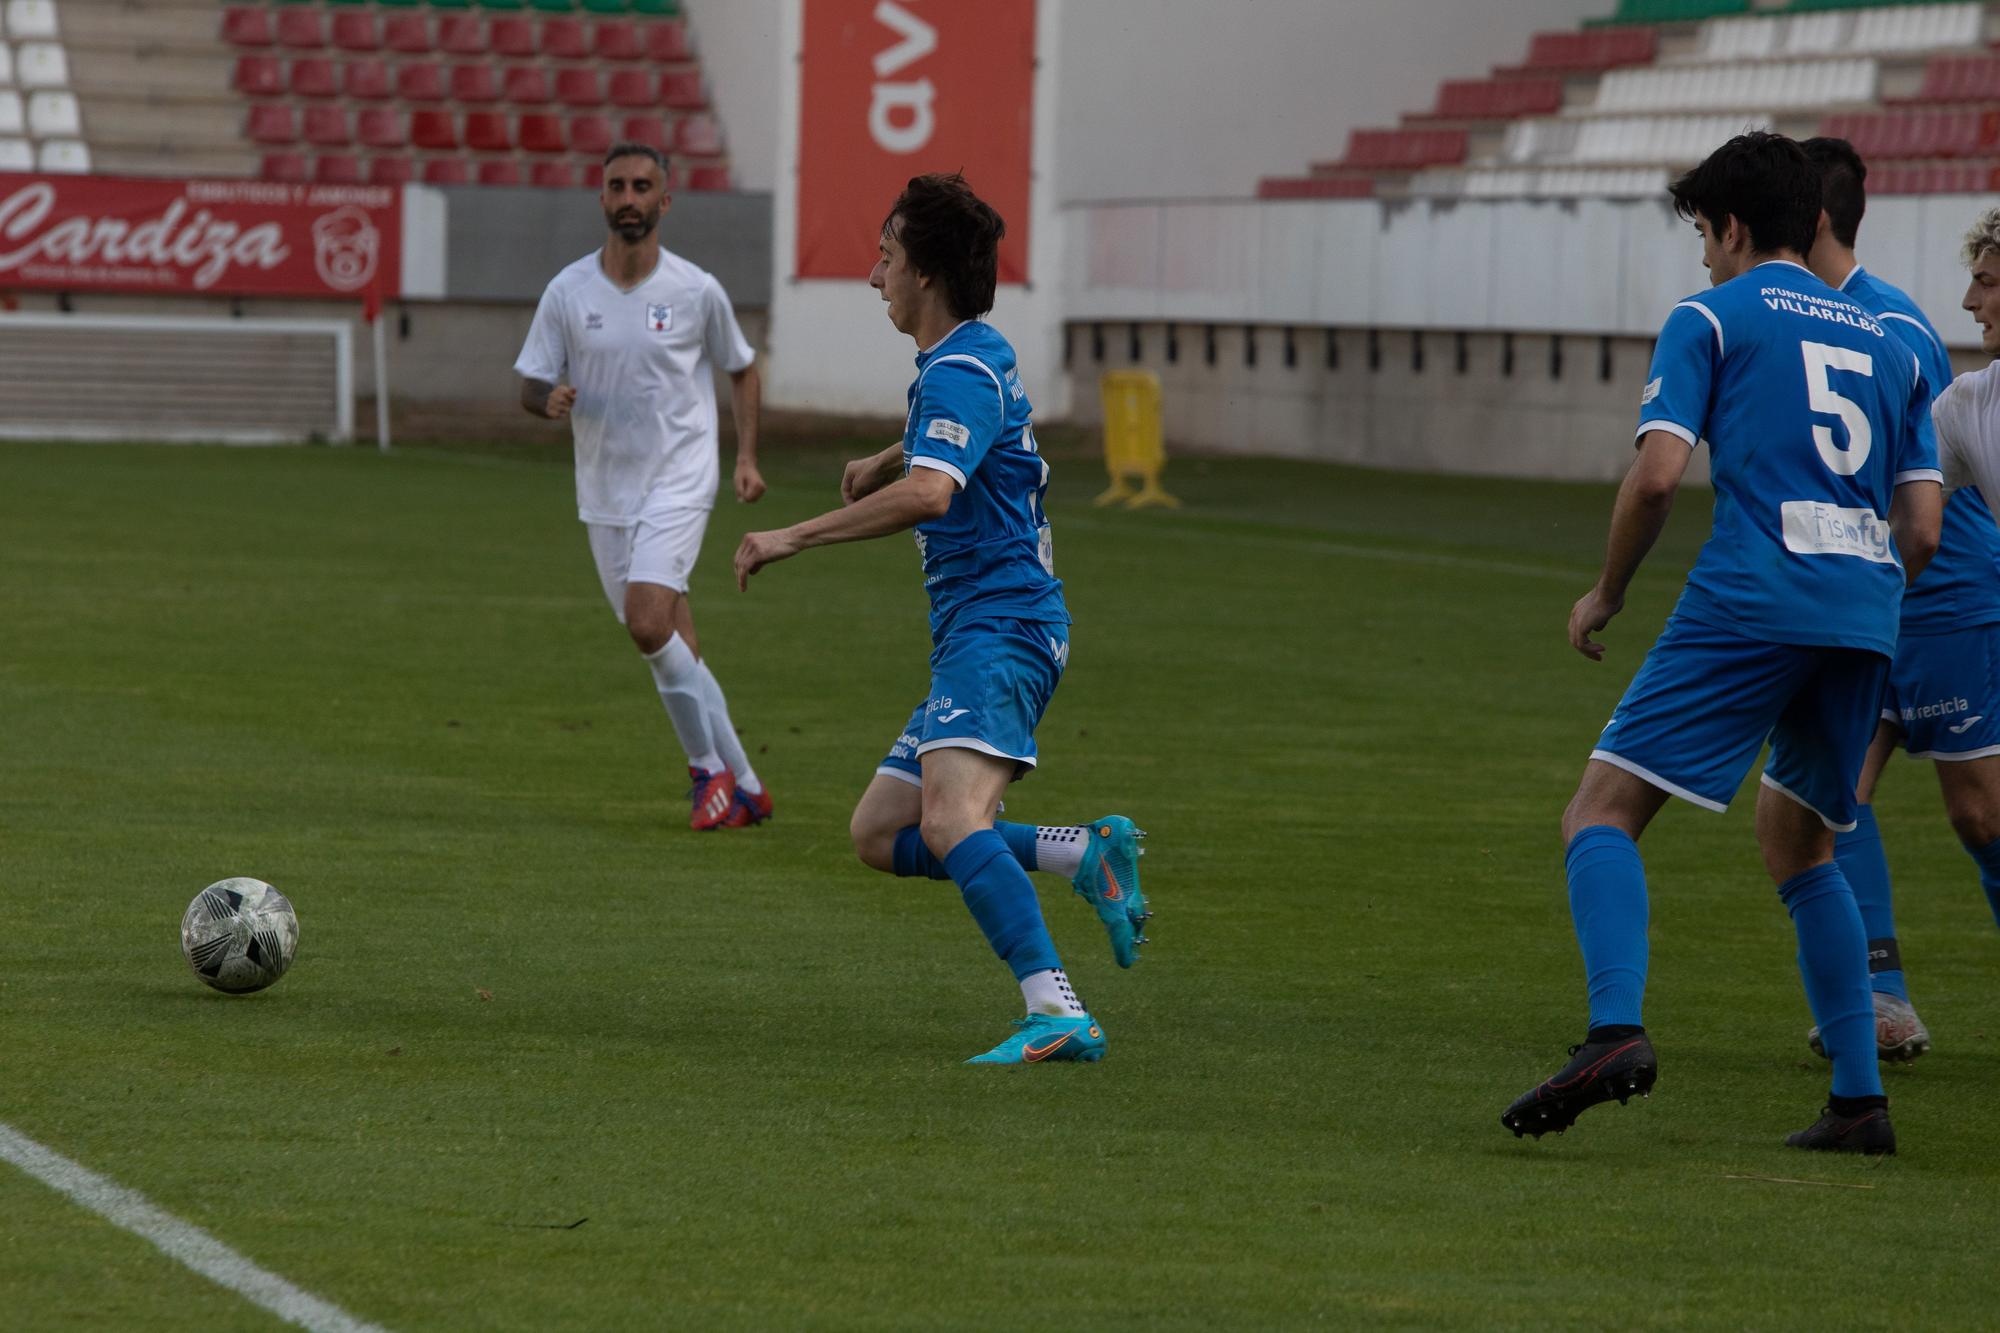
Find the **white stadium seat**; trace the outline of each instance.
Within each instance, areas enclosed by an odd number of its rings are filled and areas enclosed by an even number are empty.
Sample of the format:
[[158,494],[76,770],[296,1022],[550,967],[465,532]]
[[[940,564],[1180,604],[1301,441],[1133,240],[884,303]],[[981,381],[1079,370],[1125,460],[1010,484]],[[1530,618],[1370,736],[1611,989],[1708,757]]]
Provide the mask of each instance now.
[[8,0],[5,12],[6,29],[14,39],[52,38],[58,35],[56,7],[53,0]]
[[19,46],[16,58],[16,75],[19,86],[26,88],[66,88],[69,84],[66,55],[62,45],[48,42],[30,42]]
[[40,170],[53,173],[84,174],[91,170],[91,160],[87,145],[77,140],[49,140],[40,145],[37,164]]
[[0,90],[0,134],[11,135],[19,135],[25,132],[25,115],[23,103],[19,93],[9,90]]
[[79,136],[81,132],[80,112],[75,95],[65,92],[40,91],[30,95],[27,108],[30,133],[35,137],[43,139]]
[[0,171],[26,171],[34,169],[34,156],[31,145],[26,139],[16,138],[0,138]]
[[1768,107],[1815,107],[1875,99],[1878,62],[1864,58],[1652,67],[1611,71],[1601,80],[1594,109],[1599,112],[1712,112],[1730,109],[1755,110]]
[[0,86],[10,86],[13,82],[13,60],[11,48],[5,42],[0,42]]

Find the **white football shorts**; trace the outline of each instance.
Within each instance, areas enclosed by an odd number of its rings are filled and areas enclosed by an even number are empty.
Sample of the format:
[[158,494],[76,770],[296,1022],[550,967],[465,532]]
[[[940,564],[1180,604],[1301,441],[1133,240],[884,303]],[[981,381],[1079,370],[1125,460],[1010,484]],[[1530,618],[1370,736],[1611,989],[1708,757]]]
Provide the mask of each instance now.
[[663,586],[685,594],[710,515],[708,509],[678,509],[651,514],[630,525],[586,524],[589,543],[606,597],[622,624],[627,584],[646,583]]

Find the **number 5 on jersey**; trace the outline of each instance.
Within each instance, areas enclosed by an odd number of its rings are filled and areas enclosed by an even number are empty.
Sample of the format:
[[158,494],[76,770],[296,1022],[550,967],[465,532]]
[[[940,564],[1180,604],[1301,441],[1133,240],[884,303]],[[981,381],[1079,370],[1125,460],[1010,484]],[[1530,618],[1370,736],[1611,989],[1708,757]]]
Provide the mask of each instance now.
[[1852,476],[1864,466],[1872,450],[1873,438],[1871,425],[1863,406],[1833,390],[1828,373],[1835,370],[1873,377],[1872,357],[1861,351],[1804,341],[1801,346],[1811,411],[1838,417],[1847,429],[1848,445],[1844,449],[1836,443],[1832,428],[1823,424],[1812,425],[1813,440],[1825,465],[1837,475]]

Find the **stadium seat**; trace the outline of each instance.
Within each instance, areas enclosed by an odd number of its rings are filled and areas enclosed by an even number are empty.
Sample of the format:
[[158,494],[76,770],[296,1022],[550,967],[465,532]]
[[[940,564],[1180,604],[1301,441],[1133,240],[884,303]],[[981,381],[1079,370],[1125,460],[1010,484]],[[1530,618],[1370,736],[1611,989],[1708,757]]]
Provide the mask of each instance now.
[[387,16],[383,25],[383,46],[388,50],[404,54],[431,54],[433,47],[427,20],[422,14],[397,14]]
[[308,98],[331,98],[339,93],[333,61],[322,58],[300,58],[291,63],[288,85],[293,96]]
[[556,71],[556,99],[565,106],[587,108],[603,105],[605,98],[603,81],[594,69],[580,68],[564,68]]
[[568,149],[578,153],[600,155],[612,145],[614,138],[610,118],[600,115],[581,115],[571,118],[568,127]]
[[584,164],[581,171],[581,184],[586,188],[594,190],[602,189],[604,170],[601,162],[592,161]]
[[66,88],[70,81],[65,48],[58,43],[37,41],[21,45],[16,49],[14,75],[16,85],[23,88]]
[[88,174],[92,168],[92,159],[88,145],[78,140],[48,140],[41,143],[37,155],[37,167],[40,171],[53,174]]
[[577,176],[574,168],[567,163],[555,161],[540,161],[533,164],[530,176],[530,183],[540,188],[571,189],[577,186]]
[[540,53],[553,59],[578,60],[589,57],[589,49],[584,26],[581,21],[567,18],[551,18],[541,22],[538,46]]
[[0,87],[9,86],[14,82],[12,50],[4,41],[0,41]]
[[659,21],[644,25],[643,31],[646,59],[660,63],[675,63],[687,61],[692,55],[686,33],[685,25],[678,21]]
[[357,116],[356,138],[360,144],[373,148],[401,149],[409,146],[410,138],[402,110],[382,107],[361,108]]
[[9,90],[0,90],[0,134],[13,136],[25,133],[26,129],[25,105],[19,93]]
[[366,177],[360,158],[348,155],[321,155],[314,162],[313,177],[316,182],[330,184],[365,184]]
[[649,71],[641,69],[620,69],[610,73],[608,85],[608,100],[611,105],[628,108],[649,108],[658,104],[657,81]]
[[427,103],[445,101],[448,96],[445,73],[441,65],[425,61],[402,63],[396,70],[397,95],[404,101]]
[[631,0],[631,8],[634,13],[652,16],[673,18],[681,15],[679,0]]
[[277,45],[292,49],[308,50],[323,48],[326,44],[325,26],[321,12],[315,9],[299,8],[288,8],[277,11]]
[[283,104],[269,103],[252,105],[246,119],[245,136],[253,142],[263,144],[289,144],[298,141],[299,130],[296,112],[293,107]]
[[345,51],[366,53],[380,50],[381,36],[376,16],[372,11],[337,11],[332,16],[331,40],[334,47]]
[[244,55],[237,59],[231,79],[231,87],[247,96],[275,96],[283,93],[286,81],[284,63],[277,58],[259,55]]
[[374,157],[368,164],[368,181],[372,184],[390,185],[407,183],[413,180],[416,174],[416,165],[409,158],[393,156]]
[[507,114],[491,111],[475,111],[467,113],[465,128],[465,143],[468,148],[491,152],[510,152],[516,145]]
[[528,0],[528,7],[534,10],[550,13],[565,14],[572,12],[577,8],[576,0]]
[[338,106],[315,106],[305,107],[303,137],[309,143],[320,146],[343,147],[353,143],[352,129],[347,112]]
[[720,166],[701,165],[691,167],[687,172],[684,188],[693,192],[717,192],[730,190],[732,186],[728,168]]
[[696,69],[669,70],[663,73],[660,80],[660,104],[674,109],[695,111],[704,110],[710,105],[700,70]]
[[44,91],[30,93],[26,103],[27,123],[31,136],[36,138],[77,137],[81,135],[81,119],[78,101],[74,95],[65,91]]
[[53,39],[59,36],[56,5],[53,0],[9,0],[5,13],[5,29],[14,40]]
[[477,169],[477,182],[486,186],[518,186],[522,184],[522,176],[519,164],[510,158],[480,162]]
[[474,14],[449,14],[440,17],[436,35],[436,48],[442,52],[457,55],[484,55],[488,49],[486,22]]
[[501,92],[498,78],[492,66],[483,63],[454,65],[450,71],[450,91],[453,98],[462,103],[490,103],[500,100]]
[[1550,115],[1560,111],[1563,101],[1563,85],[1560,79],[1545,78],[1517,79],[1451,80],[1440,85],[1434,114],[1445,119],[1512,119],[1529,115]]
[[647,52],[637,27],[630,22],[605,20],[595,24],[592,37],[593,54],[599,59],[615,61],[632,61],[646,58]]
[[510,66],[505,70],[503,89],[506,101],[515,105],[530,106],[545,105],[553,99],[545,68],[537,65]]
[[707,157],[717,155],[724,149],[720,126],[712,115],[700,114],[681,117],[675,124],[675,144],[677,152],[688,156]]
[[483,10],[490,11],[515,12],[525,8],[525,0],[476,0],[477,7]]
[[21,172],[34,170],[34,155],[32,145],[25,138],[0,138],[0,171]]
[[[410,143],[419,148],[443,151],[459,148],[457,118],[451,111],[436,109],[420,109],[411,113],[410,128]],[[472,113],[477,116],[491,113]]]
[[1538,33],[1532,39],[1524,68],[1533,71],[1568,72],[1598,72],[1619,66],[1649,64],[1655,59],[1657,43],[1655,31],[1649,28],[1605,28],[1589,30]]
[[393,95],[393,81],[386,62],[375,58],[362,58],[347,62],[343,72],[343,85],[347,96],[358,100],[375,101],[386,100]]
[[581,7],[584,11],[597,14],[625,14],[631,7],[628,0],[582,0]]
[[470,171],[467,163],[462,158],[440,158],[423,163],[422,179],[426,184],[441,185],[461,185],[469,183]]
[[246,4],[228,7],[223,12],[222,37],[227,44],[241,48],[266,48],[274,44],[273,27],[269,10],[259,5]]
[[514,57],[529,57],[537,54],[535,31],[532,22],[524,18],[512,17],[500,17],[492,20],[489,29],[490,49],[494,55]]
[[651,147],[664,154],[672,150],[673,137],[669,124],[656,117],[648,116],[627,117],[621,124],[619,137],[622,141],[641,144]]
[[539,113],[526,113],[519,118],[519,145],[527,151],[539,153],[562,153],[568,149],[562,120],[554,115]]
[[310,175],[307,160],[301,153],[269,153],[261,158],[258,176],[263,180],[293,183],[302,183],[308,180]]
[[1367,198],[1373,194],[1374,186],[1372,178],[1364,176],[1338,177],[1337,176],[1288,178],[1268,177],[1259,180],[1258,198],[1277,199]]

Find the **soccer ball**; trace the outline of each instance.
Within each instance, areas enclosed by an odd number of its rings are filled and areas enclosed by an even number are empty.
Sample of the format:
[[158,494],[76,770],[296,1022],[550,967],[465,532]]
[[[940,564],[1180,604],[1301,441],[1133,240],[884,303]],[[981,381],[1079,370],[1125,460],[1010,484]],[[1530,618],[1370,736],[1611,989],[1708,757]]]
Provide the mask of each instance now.
[[188,906],[180,926],[183,954],[195,975],[214,989],[235,994],[259,991],[277,982],[292,964],[298,946],[299,924],[290,900],[270,885],[254,878],[238,877],[221,880],[202,890]]

